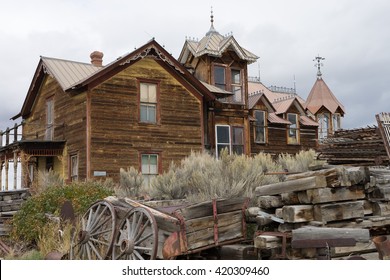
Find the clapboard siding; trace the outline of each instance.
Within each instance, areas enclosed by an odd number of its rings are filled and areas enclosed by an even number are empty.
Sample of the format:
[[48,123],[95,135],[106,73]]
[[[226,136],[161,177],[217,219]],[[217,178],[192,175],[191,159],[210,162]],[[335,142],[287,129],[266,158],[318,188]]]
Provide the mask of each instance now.
[[23,139],[33,140],[32,139],[45,140],[46,118],[46,102],[48,98],[53,98],[54,104],[54,136],[53,140],[67,140],[62,159],[54,162],[62,166],[54,166],[55,170],[61,170],[62,174],[65,179],[69,178],[68,171],[68,155],[71,153],[77,153],[79,157],[79,179],[82,180],[86,178],[86,156],[85,152],[86,122],[86,94],[84,93],[75,96],[71,96],[63,91],[57,81],[51,77],[47,76],[36,99],[30,115],[25,119],[25,123],[23,129]]
[[[202,104],[198,97],[185,88],[177,79],[151,58],[145,58],[132,65],[101,84],[91,91],[91,171],[98,170],[105,170],[110,177],[119,176],[119,168],[133,166],[139,169],[139,152],[155,151],[160,153],[162,160],[162,169],[166,170],[172,161],[178,161],[190,154],[192,150],[199,152],[202,148]],[[159,111],[160,115],[158,124],[147,124],[139,122],[139,95],[138,82],[144,80],[159,83]]]

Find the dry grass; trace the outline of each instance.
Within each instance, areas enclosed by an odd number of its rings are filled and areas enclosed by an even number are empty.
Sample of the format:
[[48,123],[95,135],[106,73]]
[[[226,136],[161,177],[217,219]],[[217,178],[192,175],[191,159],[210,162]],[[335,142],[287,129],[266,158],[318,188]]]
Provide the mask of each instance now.
[[143,178],[141,173],[137,171],[134,167],[132,167],[125,169],[121,168],[120,171],[120,181],[119,185],[114,188],[116,196],[121,197],[126,197],[137,198],[140,194],[141,189],[143,182]]

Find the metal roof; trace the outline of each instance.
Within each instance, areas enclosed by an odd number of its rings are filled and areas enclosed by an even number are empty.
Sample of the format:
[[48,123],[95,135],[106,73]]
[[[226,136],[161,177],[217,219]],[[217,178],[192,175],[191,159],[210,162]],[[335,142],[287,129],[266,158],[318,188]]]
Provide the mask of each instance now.
[[318,78],[312,88],[306,101],[305,107],[315,114],[323,107],[324,107],[328,110],[333,114],[340,110],[343,115],[345,112],[344,106],[340,103],[332,92],[322,78]]
[[318,127],[319,125],[318,123],[309,117],[307,116],[300,116],[300,123],[303,125],[307,126],[311,126]]
[[202,81],[200,81],[210,92],[215,93],[219,95],[234,95],[233,93],[222,89],[215,86]]
[[104,67],[98,67],[91,64],[72,61],[53,58],[45,57],[41,57],[43,63],[44,71],[55,78],[58,82],[64,91],[70,88],[74,85],[101,70]]
[[267,118],[269,122],[274,123],[281,124],[285,124],[290,125],[291,123],[291,122],[280,117],[275,114],[277,113],[269,113]]
[[216,31],[212,22],[210,29],[203,38],[199,41],[192,39],[187,39],[184,46],[181,54],[178,60],[182,63],[184,63],[188,55],[188,51],[192,53],[195,57],[199,57],[206,54],[212,56],[221,57],[224,52],[228,49],[233,50],[241,59],[251,63],[255,62],[259,57],[247,50],[241,47],[232,35],[230,34],[226,36],[221,35],[220,33]]

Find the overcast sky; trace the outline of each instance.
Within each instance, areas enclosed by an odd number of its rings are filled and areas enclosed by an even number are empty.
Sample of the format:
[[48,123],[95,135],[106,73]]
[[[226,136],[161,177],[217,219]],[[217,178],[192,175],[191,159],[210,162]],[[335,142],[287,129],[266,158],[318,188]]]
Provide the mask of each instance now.
[[215,28],[222,34],[232,33],[240,45],[259,56],[258,62],[250,65],[249,72],[251,76],[258,76],[260,68],[261,80],[266,86],[274,85],[288,87],[294,87],[294,75],[298,94],[306,99],[316,79],[316,69],[313,60],[318,54],[324,58],[322,71],[324,80],[346,109],[343,128],[353,128],[364,127],[375,123],[375,113],[390,112],[390,88],[387,84],[390,73],[390,1],[386,0],[277,0],[267,1],[263,0],[235,1],[230,0],[192,1],[175,0],[171,1],[146,0],[142,1],[98,0],[21,0],[17,1],[2,1],[0,15],[0,131],[13,124],[9,119],[19,113],[41,55],[46,56],[90,63],[89,53],[97,49],[104,53],[103,64],[107,64],[118,57],[144,44],[153,37],[177,59],[186,37],[202,38],[210,27],[210,7],[213,6]]

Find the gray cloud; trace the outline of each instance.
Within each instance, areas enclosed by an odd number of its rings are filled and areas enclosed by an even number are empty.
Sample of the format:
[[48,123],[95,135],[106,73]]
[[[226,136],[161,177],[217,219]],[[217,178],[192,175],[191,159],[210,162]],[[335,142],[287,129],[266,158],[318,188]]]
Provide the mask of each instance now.
[[[249,66],[250,75],[258,75],[259,65],[263,84],[293,87],[295,78],[299,94],[306,98],[315,81],[316,71],[312,60],[317,54],[326,57],[322,71],[325,82],[344,105],[347,112],[344,121],[344,128],[362,127],[375,122],[375,114],[384,111],[389,112],[390,91],[387,82],[390,71],[390,34],[386,29],[390,24],[390,20],[386,13],[390,10],[390,2],[383,0],[372,1],[332,0],[260,1],[252,0],[239,2],[230,0],[222,1],[213,0],[215,27],[222,34],[232,32],[239,43],[247,49],[260,56],[259,62]],[[21,0],[16,2],[8,1],[0,11],[0,34],[2,41],[0,48],[0,130],[13,124],[8,119],[19,112],[39,60],[39,55],[89,62],[89,54],[94,50],[104,51],[104,63],[108,63],[120,56],[144,44],[153,37],[177,58],[187,36],[202,38],[209,28],[210,1],[185,2],[181,1],[144,1],[139,5],[132,1],[102,1]]]

